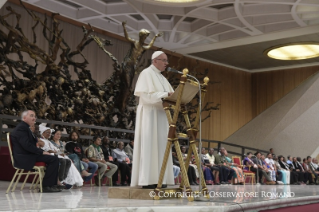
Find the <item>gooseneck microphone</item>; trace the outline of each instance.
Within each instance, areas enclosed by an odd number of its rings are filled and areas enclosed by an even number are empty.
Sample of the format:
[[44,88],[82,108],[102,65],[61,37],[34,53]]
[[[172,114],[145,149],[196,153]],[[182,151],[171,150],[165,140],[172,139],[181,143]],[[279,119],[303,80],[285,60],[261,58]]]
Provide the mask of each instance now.
[[168,67],[167,70],[169,72],[177,73],[180,74],[184,74],[182,72],[177,70],[170,67]]

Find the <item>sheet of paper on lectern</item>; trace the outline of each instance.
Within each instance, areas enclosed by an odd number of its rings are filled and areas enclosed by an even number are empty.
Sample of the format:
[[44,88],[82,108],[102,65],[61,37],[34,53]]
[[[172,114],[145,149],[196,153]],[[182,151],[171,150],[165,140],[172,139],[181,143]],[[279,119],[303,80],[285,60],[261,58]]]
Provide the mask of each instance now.
[[[198,85],[196,85],[187,81],[186,80],[185,84],[181,99],[181,104],[186,104],[190,102],[195,96],[198,92],[199,90]],[[173,102],[176,102],[177,100],[178,94],[181,88],[181,86],[179,85],[174,92],[174,94],[164,99],[165,100]]]

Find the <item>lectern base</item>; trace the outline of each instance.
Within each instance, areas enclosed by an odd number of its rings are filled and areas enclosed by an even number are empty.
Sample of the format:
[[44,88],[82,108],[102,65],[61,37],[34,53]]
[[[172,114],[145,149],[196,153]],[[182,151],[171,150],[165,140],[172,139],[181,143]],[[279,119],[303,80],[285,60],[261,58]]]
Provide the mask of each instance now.
[[[108,190],[108,198],[123,199],[133,199],[150,200],[154,200],[155,194],[154,189],[145,189],[139,188],[125,187],[121,188],[117,187],[110,187]],[[162,188],[161,191],[160,195],[160,199],[168,199],[175,198],[173,199],[180,198],[183,193],[182,189],[178,188]]]

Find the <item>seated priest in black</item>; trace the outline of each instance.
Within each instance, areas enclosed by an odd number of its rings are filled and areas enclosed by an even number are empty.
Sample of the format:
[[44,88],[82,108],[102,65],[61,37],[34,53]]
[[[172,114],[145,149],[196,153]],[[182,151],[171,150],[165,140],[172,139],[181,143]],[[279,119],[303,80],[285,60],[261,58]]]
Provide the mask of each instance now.
[[43,162],[46,164],[46,168],[45,173],[42,184],[43,188],[43,192],[57,192],[62,191],[57,188],[58,171],[59,167],[59,161],[58,157],[52,155],[48,152],[36,147],[38,140],[30,130],[30,126],[34,125],[36,120],[36,116],[34,111],[30,110],[27,110],[22,112],[21,116],[22,120],[15,128],[11,134],[11,138],[12,146],[14,161],[14,166],[21,169],[27,170],[31,170],[34,166],[36,162]]

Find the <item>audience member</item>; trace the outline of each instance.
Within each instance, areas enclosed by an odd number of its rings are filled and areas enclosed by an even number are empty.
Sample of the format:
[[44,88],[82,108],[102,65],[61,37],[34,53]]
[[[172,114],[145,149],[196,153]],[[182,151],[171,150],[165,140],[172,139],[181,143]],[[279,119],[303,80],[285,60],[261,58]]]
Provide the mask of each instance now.
[[201,153],[201,161],[202,167],[204,178],[206,182],[207,185],[212,185],[212,184],[214,181],[214,177],[210,168],[211,164],[210,166],[209,160],[206,155],[206,150],[203,146]]
[[278,161],[278,159],[276,155],[273,155],[274,165],[277,171],[277,177],[276,175],[277,183],[280,184],[289,184],[290,182],[290,172],[282,168],[281,167]]
[[290,154],[289,156],[288,154],[286,163],[289,165],[293,164],[292,163],[292,160]]
[[99,147],[101,147],[103,152],[104,158],[105,161],[113,164],[117,166],[118,168],[112,176],[113,187],[114,186],[120,186],[122,185],[117,183],[118,179],[118,171],[122,169],[125,169],[125,166],[120,166],[118,162],[119,161],[114,161],[113,156],[113,151],[110,146],[110,142],[108,137],[107,136],[102,139],[102,145]]
[[129,143],[125,146],[124,150],[128,156],[132,163],[133,155],[134,141],[134,139],[131,139]]
[[[194,158],[192,157],[191,156],[189,166],[192,166],[194,168],[196,177],[194,182],[196,184],[197,181],[196,180],[199,176],[198,169],[197,170],[197,165],[195,164],[193,164]],[[182,157],[183,157],[184,162],[186,162],[186,159],[188,154],[185,152],[187,151],[186,146],[181,146]]]
[[121,172],[121,185],[124,186],[130,185],[131,181],[131,171],[130,166],[132,165],[127,155],[124,150],[124,143],[122,142],[118,142],[117,147],[114,151],[113,149],[113,153],[114,161],[115,159],[118,163],[120,168],[119,168]]
[[288,164],[284,161],[284,157],[282,156],[278,156],[278,160],[281,167],[282,168],[288,171],[290,171],[290,184],[295,185],[301,185],[298,182],[298,174],[294,171],[290,170],[290,168]]
[[[265,170],[269,176],[272,181],[275,182],[276,182],[276,173],[275,169],[270,162],[270,164],[267,163],[265,159],[266,159],[264,154],[261,154],[261,160],[265,169]],[[271,156],[273,156],[270,153],[268,154]],[[270,159],[269,161],[271,162]]]
[[230,166],[230,168],[234,170],[233,177],[233,181],[236,186],[236,184],[239,185],[237,184],[243,185],[244,183],[244,179],[245,181],[244,177],[243,170],[237,166],[239,166],[239,164],[233,163],[231,159],[228,156],[227,158],[228,153],[226,149],[224,155],[225,153],[226,159],[227,161]]
[[312,163],[316,171],[319,171],[318,160],[315,158],[313,158],[312,161]]
[[[198,185],[196,176],[194,168],[195,167],[189,166],[187,170],[188,179],[191,186],[192,185]],[[173,165],[180,167],[180,163],[177,157],[176,152],[172,151],[172,155]]]
[[[93,139],[93,143],[88,147],[87,152],[87,156],[90,161],[95,163],[97,164],[99,169],[98,170],[99,175],[97,176],[95,176],[95,184],[99,187],[102,183],[105,177],[109,178],[109,180],[116,171],[118,167],[115,165],[104,160],[104,156],[101,146],[100,148],[101,142],[101,138],[98,136],[94,136]],[[110,168],[107,172],[108,167]]]
[[311,156],[307,156],[307,163],[309,168],[309,172],[310,170],[314,179],[314,184],[318,183],[317,182],[319,171],[317,171],[313,165]]
[[38,140],[33,134],[30,129],[30,126],[35,124],[36,118],[35,112],[31,110],[27,110],[22,112],[21,117],[22,121],[16,126],[11,134],[12,149],[14,161],[14,166],[21,169],[27,170],[31,170],[34,166],[36,162],[44,162],[46,165],[46,171],[42,182],[43,192],[57,192],[62,191],[57,188],[58,171],[59,167],[59,161],[57,157],[50,155],[50,153],[36,147]]
[[[81,167],[77,167],[78,171],[83,175],[82,171],[84,170],[88,170],[89,167],[89,173],[91,173],[92,174],[88,176],[84,175],[84,181],[89,181],[94,175],[94,174],[98,168],[98,165],[95,163],[89,161],[86,156],[83,150],[82,145],[78,142],[79,140],[79,136],[78,132],[74,131],[72,131],[69,136],[69,141],[66,143],[65,148],[66,151],[71,154],[73,153],[76,155],[69,155],[70,159],[74,160],[73,159],[72,157],[79,157],[80,160],[82,165]],[[83,165],[83,170],[82,168]]]
[[231,180],[231,179],[234,174],[234,170],[229,167],[229,164],[226,159],[225,152],[225,148],[223,147],[221,147],[220,151],[220,155],[218,154],[215,155],[215,162],[219,167],[219,174],[220,184],[230,184],[229,180]]
[[267,158],[264,159],[265,163],[269,166],[271,171],[272,171],[271,174],[271,178],[272,180],[277,182],[277,184],[283,184],[282,180],[283,174],[282,176],[282,172],[278,172],[277,169],[277,168],[273,159],[273,156],[276,156],[274,155],[273,154],[269,152],[267,155]]
[[213,174],[214,180],[214,184],[217,185],[221,185],[219,184],[221,183],[217,182],[217,178],[219,175],[219,168],[215,163],[214,149],[212,148],[210,148],[208,153],[206,155],[209,160],[211,170]]

